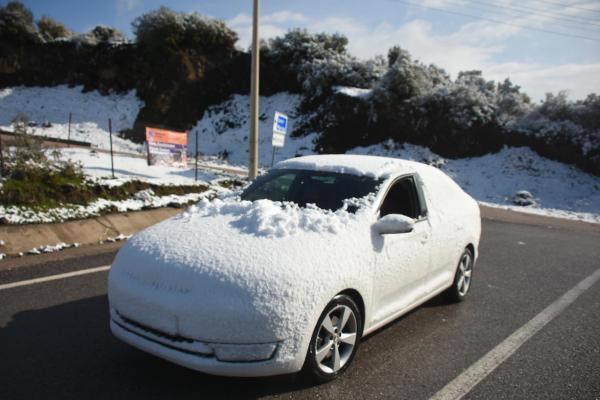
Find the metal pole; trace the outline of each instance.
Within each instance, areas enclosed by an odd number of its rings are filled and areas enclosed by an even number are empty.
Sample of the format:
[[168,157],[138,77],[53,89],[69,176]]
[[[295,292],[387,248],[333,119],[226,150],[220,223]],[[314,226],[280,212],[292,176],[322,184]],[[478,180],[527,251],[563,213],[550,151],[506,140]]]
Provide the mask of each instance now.
[[197,181],[198,177],[198,129],[196,129],[195,136],[195,181]]
[[274,159],[275,155],[276,147],[273,146],[272,150],[272,154],[271,167],[273,167],[274,163]]
[[4,160],[3,151],[2,140],[2,136],[0,133],[0,177],[3,176],[4,172]]
[[69,116],[68,129],[68,140],[70,140],[71,125],[72,119],[72,114],[73,113],[69,112]]
[[110,144],[111,164],[111,170],[113,180],[115,178],[114,171],[113,151],[112,134],[112,125],[110,117],[108,121],[109,123],[109,132]]
[[250,120],[249,163],[249,179],[254,180],[258,173],[258,152],[259,130],[259,63],[260,59],[259,50],[259,0],[253,0],[253,9],[252,52],[251,77],[250,114]]

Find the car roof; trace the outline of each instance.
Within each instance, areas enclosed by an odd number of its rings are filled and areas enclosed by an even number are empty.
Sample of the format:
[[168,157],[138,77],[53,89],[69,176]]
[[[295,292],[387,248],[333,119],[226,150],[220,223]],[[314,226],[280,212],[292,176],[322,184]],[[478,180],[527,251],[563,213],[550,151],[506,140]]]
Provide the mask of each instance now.
[[282,161],[275,165],[274,169],[295,169],[334,172],[373,177],[376,179],[383,179],[403,174],[418,172],[431,168],[424,164],[412,161],[396,158],[365,155],[329,154],[325,155],[314,155],[299,157]]

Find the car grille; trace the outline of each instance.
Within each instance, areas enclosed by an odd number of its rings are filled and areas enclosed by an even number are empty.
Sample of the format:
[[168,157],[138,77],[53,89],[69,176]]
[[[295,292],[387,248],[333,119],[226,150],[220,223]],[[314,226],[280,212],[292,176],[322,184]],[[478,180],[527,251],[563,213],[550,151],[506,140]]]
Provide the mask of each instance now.
[[182,352],[198,356],[207,357],[213,357],[214,353],[211,347],[207,344],[202,342],[178,335],[172,335],[153,328],[149,327],[131,319],[123,316],[117,310],[113,309],[115,314],[111,320],[123,329],[131,333],[158,344]]
[[170,341],[175,342],[193,343],[194,340],[180,336],[174,336],[139,323],[128,318],[123,316],[117,312],[120,318],[126,323],[143,331],[151,334],[158,337],[166,339]]

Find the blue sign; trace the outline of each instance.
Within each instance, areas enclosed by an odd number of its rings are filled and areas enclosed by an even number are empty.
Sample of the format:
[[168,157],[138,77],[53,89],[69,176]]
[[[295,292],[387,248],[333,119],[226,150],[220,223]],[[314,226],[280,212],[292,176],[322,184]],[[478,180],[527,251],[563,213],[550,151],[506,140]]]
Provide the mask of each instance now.
[[287,115],[277,112],[275,112],[273,123],[273,130],[272,143],[273,147],[284,147],[285,137],[287,133],[288,119]]
[[285,116],[279,115],[277,121],[277,128],[282,131],[286,131],[287,129],[287,119]]

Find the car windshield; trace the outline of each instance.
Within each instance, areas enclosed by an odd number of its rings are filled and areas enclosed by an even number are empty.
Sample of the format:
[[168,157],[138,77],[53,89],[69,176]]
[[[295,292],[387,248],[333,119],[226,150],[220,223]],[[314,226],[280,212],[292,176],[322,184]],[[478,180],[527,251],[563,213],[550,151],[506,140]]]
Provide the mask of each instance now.
[[[321,209],[336,210],[341,208],[345,199],[354,198],[361,198],[376,191],[382,180],[377,180],[370,177],[331,172],[302,170],[291,170],[281,169],[271,171],[267,174],[256,179],[241,195],[241,199],[252,201],[262,199],[266,199],[274,201],[286,201],[293,202],[303,207],[309,204],[314,204]],[[352,212],[356,210],[348,209]]]

